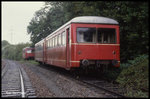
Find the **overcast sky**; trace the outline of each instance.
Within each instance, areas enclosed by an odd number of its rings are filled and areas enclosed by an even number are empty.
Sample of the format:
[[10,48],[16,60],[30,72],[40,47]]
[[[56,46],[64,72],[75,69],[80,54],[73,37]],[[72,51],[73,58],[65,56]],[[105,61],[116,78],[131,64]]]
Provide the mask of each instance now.
[[[30,35],[27,34],[27,27],[29,24],[29,23],[33,17],[35,12],[38,10],[39,10],[43,7],[44,7],[45,2],[44,4],[44,2],[1,2],[2,6],[1,4],[2,12],[2,30],[1,34],[2,36],[2,40],[7,40],[9,43],[14,44],[30,42]],[[12,32],[12,36],[11,38],[11,34]]]

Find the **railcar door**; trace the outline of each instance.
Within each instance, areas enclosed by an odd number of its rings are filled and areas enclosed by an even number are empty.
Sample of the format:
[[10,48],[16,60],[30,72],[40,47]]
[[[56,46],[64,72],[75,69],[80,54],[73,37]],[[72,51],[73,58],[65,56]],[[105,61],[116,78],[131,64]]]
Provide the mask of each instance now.
[[46,63],[47,59],[46,50],[46,40],[44,40],[43,45],[43,63]]
[[66,64],[67,68],[65,69],[69,69],[70,63],[70,29],[68,27],[66,30]]

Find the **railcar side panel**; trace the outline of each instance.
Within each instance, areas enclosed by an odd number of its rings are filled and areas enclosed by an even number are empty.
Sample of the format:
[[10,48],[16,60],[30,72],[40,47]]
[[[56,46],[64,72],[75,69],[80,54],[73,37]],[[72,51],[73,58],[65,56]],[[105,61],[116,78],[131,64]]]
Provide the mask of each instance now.
[[[83,17],[75,18],[58,29],[43,40],[38,43],[42,43],[42,49],[38,51],[35,52],[35,59],[44,63],[68,69],[69,68],[76,67],[80,67],[81,65],[81,61],[86,60],[94,60],[95,62],[104,61],[106,60],[111,61],[115,60],[119,62],[120,62],[120,45],[119,30],[119,26],[117,21],[106,18],[100,17]],[[65,42],[66,40],[66,45],[59,45],[57,40],[50,41],[49,39],[53,38],[63,33],[64,31],[66,36]],[[48,46],[50,42],[57,43],[51,47]],[[90,39],[85,37],[87,36],[85,35],[92,35]],[[111,42],[105,41],[105,39],[110,39],[108,40],[113,42]],[[119,64],[115,65],[113,66],[119,67]],[[95,32],[91,31],[95,29]],[[86,32],[90,30],[90,33]],[[83,42],[87,40],[90,40],[86,42]],[[101,24],[100,22],[104,23],[105,24]],[[89,41],[92,39],[91,43]],[[109,33],[107,30],[109,30],[110,29]],[[98,22],[96,21],[94,20],[98,20]],[[112,34],[110,33],[112,30]],[[78,37],[77,35],[78,32]]]
[[44,60],[44,53],[43,48],[44,50],[43,44],[44,46],[44,41],[43,41],[39,42],[39,43],[35,45],[35,60],[40,62],[44,63],[43,58]]
[[35,54],[35,60],[42,62],[43,62],[43,51],[36,51]]
[[52,65],[60,66],[61,67],[65,67],[66,65],[66,59],[65,61],[66,57],[66,53],[65,50],[66,52],[66,47],[58,47],[60,48],[55,48],[47,49],[47,62],[45,63]]
[[69,25],[65,27],[50,37],[46,39],[46,42],[48,43],[49,41],[49,39],[56,37],[54,36],[58,36],[58,35],[63,33],[64,31],[66,36],[65,42],[66,40],[66,44],[64,45],[61,44],[61,45],[50,48],[47,46],[48,44],[47,43],[46,45],[46,52],[47,58],[46,63],[52,65],[53,65],[64,68],[69,68],[70,64],[70,61],[68,61],[68,66],[67,63],[67,58],[71,58],[66,56],[71,54],[69,54],[70,47],[68,47],[68,42],[67,44],[68,40],[67,37],[68,39],[68,31],[67,29],[71,26]]

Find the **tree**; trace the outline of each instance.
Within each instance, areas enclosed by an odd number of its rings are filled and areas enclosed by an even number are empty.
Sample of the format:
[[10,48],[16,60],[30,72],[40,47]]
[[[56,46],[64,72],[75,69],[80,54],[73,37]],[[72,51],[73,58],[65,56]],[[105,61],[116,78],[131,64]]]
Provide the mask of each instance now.
[[31,40],[33,43],[33,45],[45,37],[50,34],[62,25],[73,18],[79,16],[102,16],[112,18],[118,21],[119,22],[120,30],[120,37],[121,57],[121,61],[124,62],[137,56],[141,54],[148,54],[148,48],[149,50],[148,41],[149,38],[148,33],[148,2],[144,2],[138,1],[139,2],[127,1],[105,1],[89,2],[83,1],[79,2],[79,1],[70,2],[64,1],[66,2],[46,2],[45,4],[45,8],[42,9],[36,12],[34,17],[31,21],[28,27],[28,33],[31,34]]
[[9,42],[5,40],[3,41],[2,42],[2,58],[4,58],[14,60],[21,60],[22,58],[22,52],[23,48],[28,47],[32,46],[31,45],[30,43],[21,43],[16,45],[12,45],[8,43]]

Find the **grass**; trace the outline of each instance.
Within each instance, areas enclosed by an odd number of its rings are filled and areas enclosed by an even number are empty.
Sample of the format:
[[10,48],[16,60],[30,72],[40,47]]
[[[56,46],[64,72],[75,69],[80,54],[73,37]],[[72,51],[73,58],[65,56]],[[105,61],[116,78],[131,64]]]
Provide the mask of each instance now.
[[27,62],[35,65],[39,65],[39,63],[34,60],[20,60],[20,63],[26,63]]
[[34,60],[29,60],[29,63],[37,65],[39,65],[39,63]]
[[126,92],[125,95],[129,97],[142,97],[146,98],[148,97],[149,89],[149,74],[148,76],[149,72],[149,64],[148,55],[142,55],[138,57],[133,60],[129,60],[127,63],[121,64],[120,68],[112,68],[108,70],[105,74],[106,78],[108,78],[108,79],[119,83],[119,85],[125,88],[126,88]]
[[149,76],[148,74],[149,70],[148,65],[148,59],[144,59],[142,62],[136,65],[132,65],[129,67],[125,69],[123,69],[119,75],[116,80],[121,86],[126,87],[127,91],[126,95],[132,97],[148,97],[149,88],[148,90],[149,85],[149,81],[148,76]]

